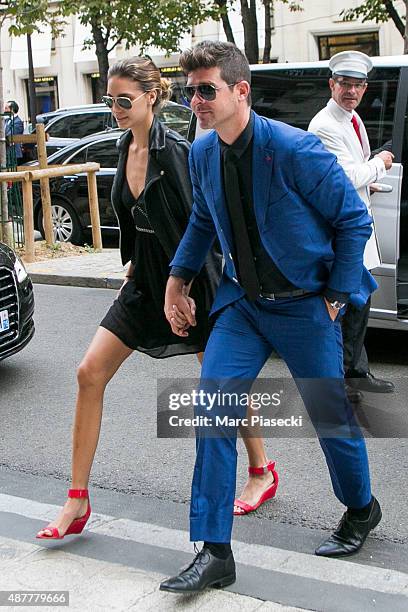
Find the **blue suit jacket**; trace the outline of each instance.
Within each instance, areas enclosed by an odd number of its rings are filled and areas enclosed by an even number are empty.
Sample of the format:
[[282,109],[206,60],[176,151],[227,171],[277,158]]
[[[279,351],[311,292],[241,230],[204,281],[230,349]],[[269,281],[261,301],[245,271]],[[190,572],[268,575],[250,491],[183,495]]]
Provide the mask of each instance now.
[[[279,122],[261,117],[254,113],[253,158],[253,203],[261,240],[267,252],[284,275],[297,287],[321,293],[327,287],[336,291],[351,293],[350,301],[356,305],[362,305],[377,286],[375,281],[363,265],[364,246],[371,233],[372,220],[364,204],[334,156],[325,149],[318,138],[311,134]],[[225,261],[223,276],[212,309],[212,313],[241,297],[244,293],[237,280],[237,274],[232,255],[232,232],[225,201],[221,172],[220,151],[217,133],[213,131],[194,142],[190,154],[190,169],[193,187],[194,204],[188,227],[170,265],[187,268],[197,273],[201,268],[214,238],[218,235]]]

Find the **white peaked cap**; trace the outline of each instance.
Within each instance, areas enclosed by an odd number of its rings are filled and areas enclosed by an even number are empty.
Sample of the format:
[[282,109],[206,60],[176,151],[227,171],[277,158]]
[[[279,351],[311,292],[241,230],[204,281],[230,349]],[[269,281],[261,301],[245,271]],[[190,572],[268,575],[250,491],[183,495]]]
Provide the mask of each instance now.
[[336,54],[330,59],[329,67],[333,74],[352,77],[355,78],[366,79],[373,66],[370,57],[364,53],[357,51],[344,51]]

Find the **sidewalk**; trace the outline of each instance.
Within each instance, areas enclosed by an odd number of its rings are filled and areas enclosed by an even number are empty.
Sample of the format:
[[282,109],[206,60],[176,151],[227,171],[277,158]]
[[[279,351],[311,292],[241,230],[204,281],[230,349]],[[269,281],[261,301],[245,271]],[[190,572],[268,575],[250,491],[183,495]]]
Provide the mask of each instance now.
[[92,253],[52,259],[24,264],[34,283],[100,288],[119,289],[125,276],[125,270],[121,263],[119,249],[110,248],[98,253]]
[[68,600],[65,606],[41,606],[36,608],[45,611],[68,606],[70,610],[119,611],[125,610],[143,612],[162,610],[170,611],[175,610],[192,611],[197,610],[210,612],[214,610],[233,612],[302,612],[298,608],[283,606],[279,604],[229,592],[209,589],[200,594],[184,596],[161,592],[158,588],[160,581],[167,577],[161,574],[139,570],[124,564],[110,563],[100,559],[94,559],[64,551],[63,547],[47,547],[8,538],[0,537],[0,606],[5,605],[9,611],[18,608],[5,602],[12,601],[8,592],[14,592],[15,596],[37,592],[50,593],[50,597],[63,593]]

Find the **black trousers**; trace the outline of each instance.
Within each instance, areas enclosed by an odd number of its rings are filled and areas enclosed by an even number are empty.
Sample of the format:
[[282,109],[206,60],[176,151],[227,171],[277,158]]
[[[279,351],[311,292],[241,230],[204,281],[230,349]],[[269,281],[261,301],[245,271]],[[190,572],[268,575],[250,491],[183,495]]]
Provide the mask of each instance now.
[[369,367],[367,354],[364,346],[364,342],[368,321],[371,301],[370,297],[363,309],[359,310],[351,304],[348,304],[346,312],[341,321],[343,338],[343,353],[345,374],[353,372],[364,374],[369,373]]

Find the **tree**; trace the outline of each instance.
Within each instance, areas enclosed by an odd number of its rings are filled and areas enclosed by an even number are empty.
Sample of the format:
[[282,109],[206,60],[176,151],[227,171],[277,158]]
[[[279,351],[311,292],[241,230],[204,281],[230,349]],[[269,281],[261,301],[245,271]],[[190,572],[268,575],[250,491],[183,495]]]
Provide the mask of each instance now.
[[228,42],[235,43],[235,41],[231,25],[229,20],[228,11],[228,6],[231,2],[231,0],[214,0],[214,4],[219,8],[219,14],[223,24],[223,28]]
[[377,23],[383,23],[392,20],[394,24],[403,38],[404,42],[404,54],[408,54],[408,0],[402,0],[405,7],[405,15],[401,17],[396,7],[397,2],[390,0],[367,0],[356,8],[348,9],[344,9],[341,14],[346,22],[361,17],[363,22],[373,20]]
[[[258,27],[256,11],[256,0],[240,0],[242,21],[244,30],[245,52],[249,62],[255,64],[259,62],[259,54]],[[265,39],[263,58],[263,63],[269,63],[271,53],[272,41],[271,37],[272,33],[271,22],[274,10],[274,4],[275,0],[261,0],[264,7],[264,17]],[[300,4],[292,0],[278,0],[287,5],[290,11],[299,11],[303,10]]]
[[84,42],[86,49],[94,45],[100,73],[97,85],[97,96],[100,97],[106,93],[107,83],[107,74],[109,66],[108,55],[118,44],[124,43],[127,50],[130,46],[138,46],[142,53],[149,46],[157,47],[168,53],[179,51],[179,42],[183,35],[191,30],[192,26],[210,18],[219,19],[220,15],[219,7],[204,0],[144,0],[140,2],[136,0],[66,0],[62,3],[65,14],[77,14],[81,23],[91,28],[92,36]]

